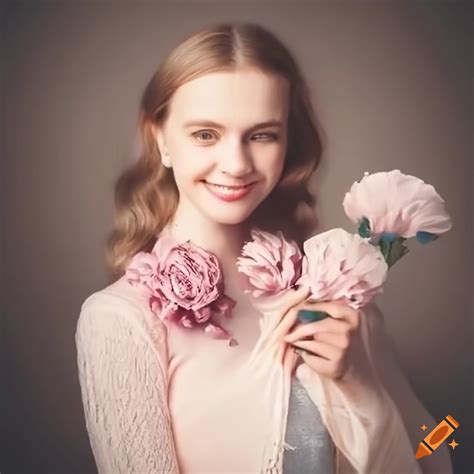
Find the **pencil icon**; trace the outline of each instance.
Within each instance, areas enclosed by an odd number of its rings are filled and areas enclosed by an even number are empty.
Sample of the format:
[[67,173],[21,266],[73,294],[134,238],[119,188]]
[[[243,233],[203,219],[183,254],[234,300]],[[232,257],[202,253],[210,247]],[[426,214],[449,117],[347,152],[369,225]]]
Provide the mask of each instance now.
[[416,459],[419,459],[425,456],[431,455],[459,426],[459,424],[451,415],[447,415],[419,444],[416,454]]

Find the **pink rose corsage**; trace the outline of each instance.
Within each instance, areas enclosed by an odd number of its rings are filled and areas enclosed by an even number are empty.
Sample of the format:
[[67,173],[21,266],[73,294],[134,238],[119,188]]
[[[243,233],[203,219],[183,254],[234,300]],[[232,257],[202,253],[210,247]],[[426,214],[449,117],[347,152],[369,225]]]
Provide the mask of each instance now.
[[203,329],[204,333],[215,339],[224,339],[232,346],[238,344],[228,331],[214,320],[217,313],[229,319],[232,315],[232,310],[236,304],[234,300],[224,294],[224,280],[217,256],[189,241],[177,244],[170,235],[163,233],[159,237],[150,253],[144,252],[137,253],[132,259],[126,270],[126,279],[132,286],[143,285],[149,292],[149,307],[163,322],[174,323],[183,328],[192,328],[199,327]]

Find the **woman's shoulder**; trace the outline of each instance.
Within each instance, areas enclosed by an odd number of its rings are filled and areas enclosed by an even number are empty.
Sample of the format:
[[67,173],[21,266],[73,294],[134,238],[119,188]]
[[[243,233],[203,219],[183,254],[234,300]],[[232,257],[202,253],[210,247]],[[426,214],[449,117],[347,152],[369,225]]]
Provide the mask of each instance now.
[[124,275],[107,286],[89,295],[82,304],[81,310],[88,310],[109,308],[115,311],[131,310],[141,312],[149,311],[148,300],[146,295],[139,286],[131,286]]
[[133,286],[124,277],[89,295],[82,304],[79,316],[76,323],[75,340],[78,357],[78,363],[82,374],[87,363],[90,367],[95,366],[102,372],[109,362],[115,366],[119,362],[123,368],[127,364],[136,368],[140,364],[140,370],[147,371],[151,366],[164,368],[167,363],[168,352],[167,345],[167,328],[155,313],[149,308],[147,294],[142,291],[140,286]]
[[100,331],[120,332],[137,332],[147,339],[151,339],[162,344],[166,335],[166,330],[163,322],[150,310],[147,293],[139,286],[133,286],[127,281],[126,276],[122,277],[105,287],[89,295],[82,304],[77,324],[78,329],[85,328],[96,333]]

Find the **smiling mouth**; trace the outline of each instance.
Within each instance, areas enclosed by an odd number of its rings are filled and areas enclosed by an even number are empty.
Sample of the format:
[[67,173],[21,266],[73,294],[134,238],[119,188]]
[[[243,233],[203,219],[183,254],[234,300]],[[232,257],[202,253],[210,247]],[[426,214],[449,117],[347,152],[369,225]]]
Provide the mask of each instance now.
[[249,183],[248,185],[236,187],[228,187],[214,184],[203,180],[202,182],[206,187],[209,192],[217,198],[222,201],[229,202],[237,201],[245,197],[250,193],[257,182]]
[[216,187],[218,188],[235,190],[244,189],[255,183],[253,182],[246,184],[239,185],[235,185],[229,186],[231,185],[225,185],[213,183],[203,180],[205,183]]

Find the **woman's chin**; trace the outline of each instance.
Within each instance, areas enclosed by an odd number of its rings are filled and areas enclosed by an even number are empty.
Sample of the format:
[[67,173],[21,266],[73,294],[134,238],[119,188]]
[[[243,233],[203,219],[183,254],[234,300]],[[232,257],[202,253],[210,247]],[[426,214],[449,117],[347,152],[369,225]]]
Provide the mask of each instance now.
[[240,213],[232,215],[228,213],[225,215],[208,215],[209,220],[219,224],[228,225],[237,225],[245,222],[251,213],[250,211],[246,213]]
[[212,222],[215,222],[220,224],[235,225],[245,222],[248,217],[254,212],[255,206],[244,206],[237,208],[217,208],[220,206],[215,206],[214,208],[204,207],[201,209],[202,213],[206,215],[208,220]]

